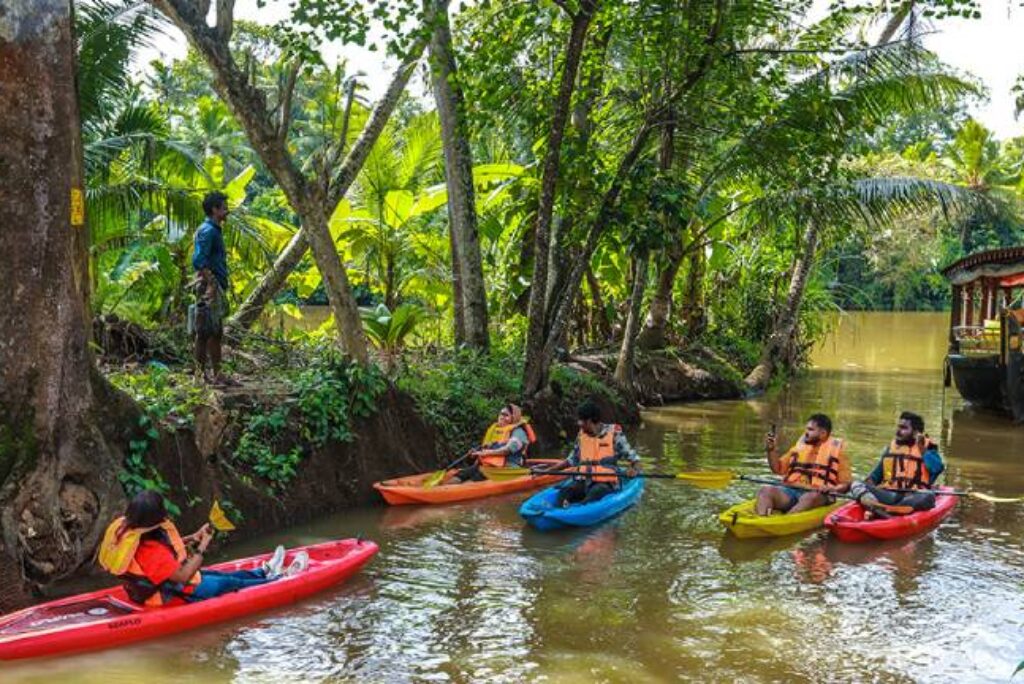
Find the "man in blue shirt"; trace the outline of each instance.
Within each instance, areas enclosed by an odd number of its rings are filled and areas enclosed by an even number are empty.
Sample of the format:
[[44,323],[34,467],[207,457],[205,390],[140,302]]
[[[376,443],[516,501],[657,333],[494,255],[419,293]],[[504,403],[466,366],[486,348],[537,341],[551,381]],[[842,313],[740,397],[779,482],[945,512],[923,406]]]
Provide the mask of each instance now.
[[924,432],[924,418],[907,410],[900,415],[894,440],[883,451],[879,462],[865,480],[854,484],[850,491],[874,516],[881,517],[934,508],[936,496],[932,488],[945,468],[937,446]]
[[[221,373],[223,322],[227,312],[226,293],[228,286],[228,271],[222,226],[229,213],[226,196],[219,192],[211,192],[204,197],[203,208],[207,218],[196,232],[192,265],[197,274],[196,283],[197,300],[194,323],[195,339],[195,357],[199,370],[207,381],[217,385],[236,384]],[[210,366],[211,372],[207,373],[206,365]]]

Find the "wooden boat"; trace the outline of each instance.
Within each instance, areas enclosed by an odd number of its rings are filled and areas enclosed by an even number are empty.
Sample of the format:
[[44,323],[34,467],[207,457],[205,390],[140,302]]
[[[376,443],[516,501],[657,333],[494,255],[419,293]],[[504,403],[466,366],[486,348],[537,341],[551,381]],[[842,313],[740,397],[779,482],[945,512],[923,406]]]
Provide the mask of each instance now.
[[1024,245],[973,254],[958,261],[941,271],[952,285],[952,305],[944,381],[947,387],[954,382],[962,397],[972,404],[1010,415],[1016,422],[1024,422],[1024,352],[1022,348],[1022,330],[1024,317]]

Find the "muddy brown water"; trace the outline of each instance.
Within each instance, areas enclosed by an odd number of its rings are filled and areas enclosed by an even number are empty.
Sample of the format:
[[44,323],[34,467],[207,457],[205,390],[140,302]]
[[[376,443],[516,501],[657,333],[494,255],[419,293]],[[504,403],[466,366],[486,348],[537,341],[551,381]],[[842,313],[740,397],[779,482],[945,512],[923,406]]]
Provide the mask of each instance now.
[[[401,682],[408,681],[699,682],[1006,682],[1024,655],[1024,507],[963,500],[954,515],[935,531],[901,543],[844,546],[819,533],[770,541],[738,541],[726,535],[715,519],[718,512],[752,494],[750,484],[719,491],[701,490],[670,481],[649,481],[642,503],[609,525],[586,531],[541,534],[525,528],[515,512],[522,495],[447,507],[364,508],[231,548],[238,556],[280,543],[301,544],[363,533],[381,544],[380,556],[348,584],[293,607],[120,650],[25,664],[0,664],[1,682]],[[873,314],[846,316],[831,339],[814,354],[815,368],[790,386],[760,399],[681,405],[650,411],[635,438],[650,467],[665,471],[728,468],[761,473],[760,445],[768,423],[777,422],[785,439],[793,439],[806,415],[821,409],[832,415],[839,434],[848,439],[857,473],[865,473],[890,437],[900,409],[918,410],[942,446],[951,485],[1005,495],[1024,494],[1024,428],[966,408],[953,391],[943,400],[941,369],[946,320],[944,314]]]

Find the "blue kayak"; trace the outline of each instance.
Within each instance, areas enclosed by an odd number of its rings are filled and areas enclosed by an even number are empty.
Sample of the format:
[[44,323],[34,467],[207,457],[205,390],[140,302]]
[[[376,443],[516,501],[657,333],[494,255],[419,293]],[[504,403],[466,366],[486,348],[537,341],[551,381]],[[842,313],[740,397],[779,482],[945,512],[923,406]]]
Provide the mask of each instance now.
[[587,504],[573,504],[564,508],[555,506],[561,484],[545,489],[526,500],[520,508],[519,514],[536,529],[544,531],[568,527],[585,527],[598,524],[621,513],[636,503],[642,494],[644,487],[644,478],[626,478],[621,489],[614,491],[597,501]]

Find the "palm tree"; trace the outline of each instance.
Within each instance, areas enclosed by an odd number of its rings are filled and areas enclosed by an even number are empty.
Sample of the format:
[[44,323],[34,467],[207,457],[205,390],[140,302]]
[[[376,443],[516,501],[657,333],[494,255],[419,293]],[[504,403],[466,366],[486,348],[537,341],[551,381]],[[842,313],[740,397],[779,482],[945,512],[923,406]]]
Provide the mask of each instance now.
[[1016,168],[1002,153],[1001,146],[989,130],[973,119],[968,119],[957,133],[952,143],[943,150],[940,160],[958,184],[975,192],[985,195],[990,201],[962,219],[959,225],[960,242],[965,254],[983,247],[1007,246],[1019,241],[1019,235],[1014,235],[1013,226],[1018,224],[1020,197],[1016,190],[1022,178],[1018,159]]
[[[81,5],[76,15],[78,43],[78,81],[82,118],[93,299],[97,312],[123,314],[142,323],[182,309],[192,231],[203,219],[202,196],[213,189],[225,191],[235,211],[226,242],[238,270],[263,269],[294,229],[248,211],[244,205],[247,187],[255,175],[253,167],[239,166],[243,157],[215,108],[199,108],[201,118],[220,132],[200,151],[185,141],[175,139],[165,110],[145,98],[132,81],[129,67],[133,54],[159,27],[147,5],[129,0],[92,0]],[[235,155],[226,161],[221,152]]]

